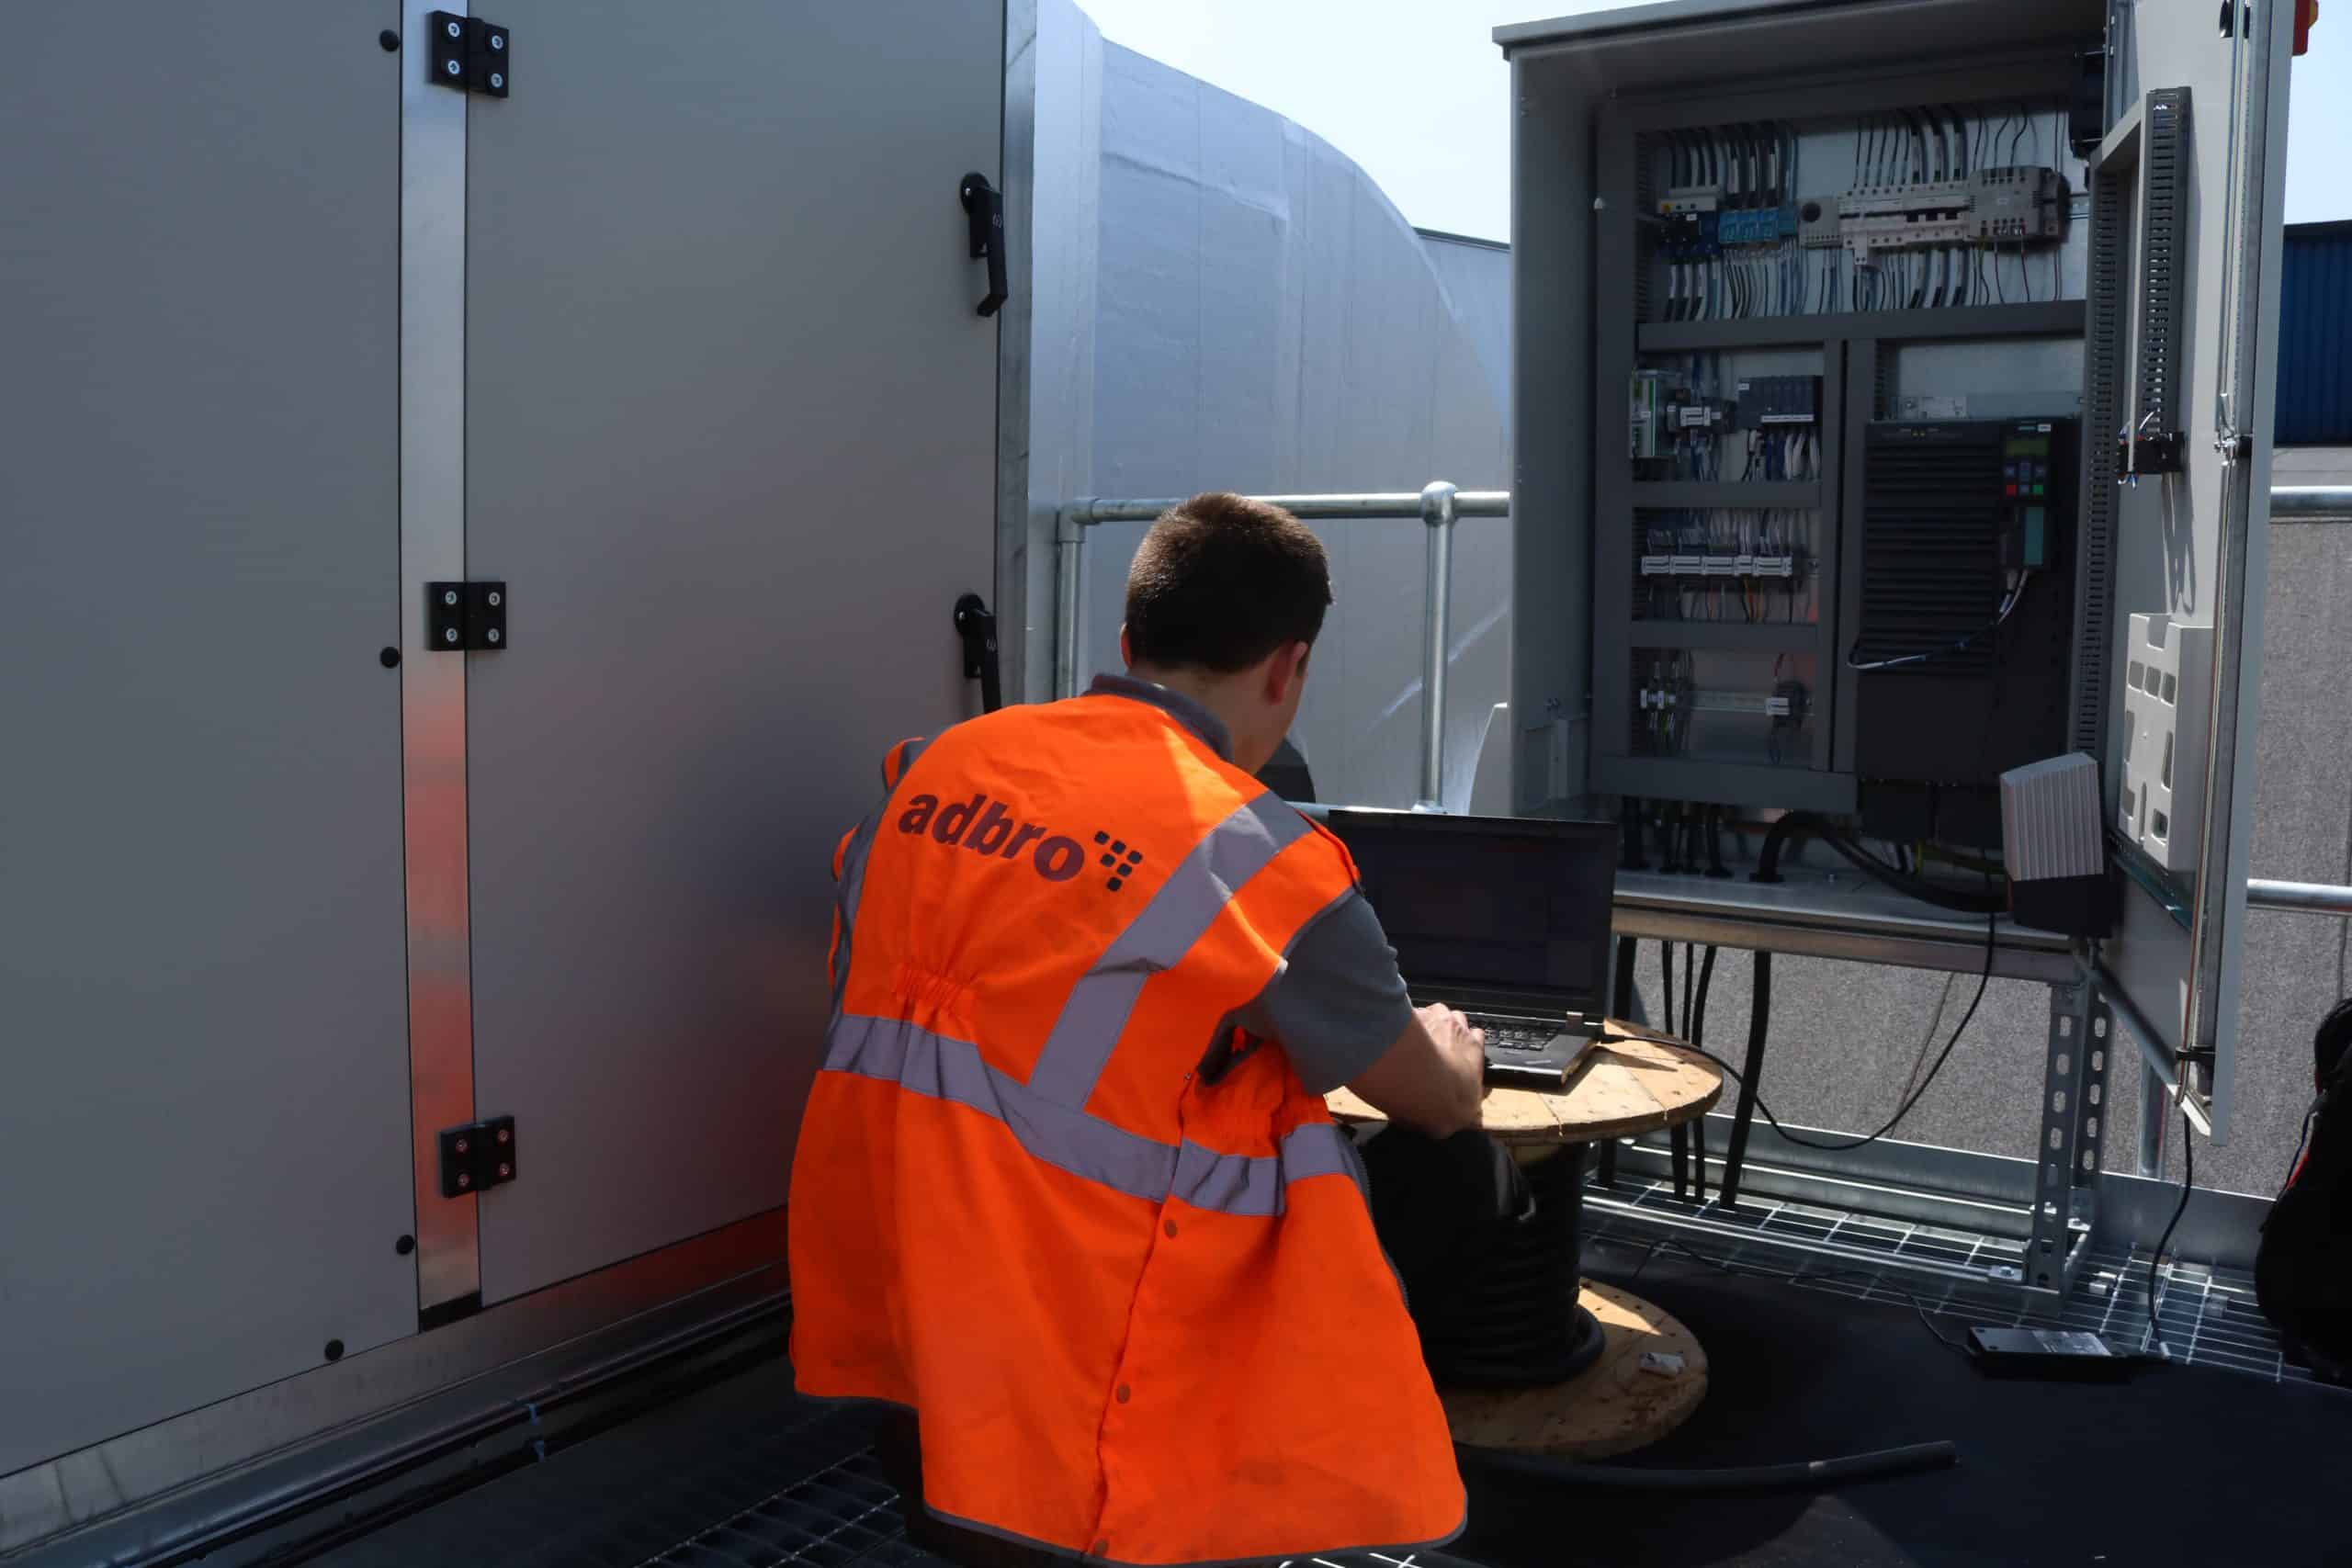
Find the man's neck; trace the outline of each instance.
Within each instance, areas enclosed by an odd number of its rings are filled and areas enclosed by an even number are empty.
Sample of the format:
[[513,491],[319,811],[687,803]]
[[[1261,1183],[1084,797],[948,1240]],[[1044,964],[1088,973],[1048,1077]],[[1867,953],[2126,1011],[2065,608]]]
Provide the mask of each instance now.
[[1233,681],[1208,672],[1182,668],[1172,669],[1138,662],[1130,666],[1127,672],[1132,679],[1148,682],[1187,698],[1200,705],[1223,724],[1238,748],[1246,744],[1245,737],[1252,733],[1245,722],[1252,716],[1238,698]]

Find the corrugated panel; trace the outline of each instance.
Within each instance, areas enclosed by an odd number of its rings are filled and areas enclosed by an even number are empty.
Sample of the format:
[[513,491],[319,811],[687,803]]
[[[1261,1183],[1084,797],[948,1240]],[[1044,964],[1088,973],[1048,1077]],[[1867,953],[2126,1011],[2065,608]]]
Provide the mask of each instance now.
[[2352,446],[2352,221],[2289,226],[2283,254],[2277,412],[2274,441],[2280,446]]

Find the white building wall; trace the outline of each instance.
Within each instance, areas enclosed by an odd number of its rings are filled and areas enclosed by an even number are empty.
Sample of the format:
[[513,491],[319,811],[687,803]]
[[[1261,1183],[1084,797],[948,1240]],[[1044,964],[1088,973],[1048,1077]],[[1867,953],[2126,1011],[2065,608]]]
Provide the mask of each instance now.
[[[1282,117],[1104,40],[1068,0],[1040,0],[1032,490],[1042,507],[1065,497],[1174,497],[1211,488],[1261,493],[1418,490],[1435,478],[1472,490],[1508,488],[1507,425],[1491,375],[1416,232],[1355,164]],[[1324,800],[1397,806],[1412,802],[1418,773],[1425,531],[1417,521],[1320,525],[1334,558],[1336,604],[1316,660],[1298,730]],[[1510,547],[1506,523],[1476,519],[1460,525],[1455,561],[1445,800],[1464,807],[1487,711],[1508,688]],[[1082,672],[1114,667],[1123,581],[1141,525],[1092,529],[1080,647]]]

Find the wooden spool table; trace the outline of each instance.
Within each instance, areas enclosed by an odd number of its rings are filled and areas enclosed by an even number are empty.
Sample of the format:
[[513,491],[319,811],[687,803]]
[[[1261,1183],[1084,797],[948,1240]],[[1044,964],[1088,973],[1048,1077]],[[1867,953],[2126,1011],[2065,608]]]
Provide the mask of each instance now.
[[[1600,1342],[1591,1364],[1565,1382],[1510,1388],[1440,1387],[1453,1435],[1462,1443],[1592,1460],[1628,1451],[1662,1438],[1688,1418],[1703,1398],[1708,1377],[1704,1352],[1688,1330],[1668,1314],[1624,1292],[1578,1280],[1577,1312],[1589,1314]],[[1672,1127],[1702,1116],[1717,1102],[1724,1086],[1721,1071],[1697,1053],[1627,1032],[1612,1021],[1561,1093],[1496,1088],[1486,1099],[1482,1125],[1535,1177],[1538,1166],[1566,1162],[1544,1173],[1553,1192],[1580,1193],[1585,1147],[1594,1143]],[[1381,1113],[1343,1089],[1328,1097],[1334,1117],[1348,1122],[1378,1122]],[[1574,1250],[1577,1201],[1571,1198],[1568,1226],[1559,1244]]]

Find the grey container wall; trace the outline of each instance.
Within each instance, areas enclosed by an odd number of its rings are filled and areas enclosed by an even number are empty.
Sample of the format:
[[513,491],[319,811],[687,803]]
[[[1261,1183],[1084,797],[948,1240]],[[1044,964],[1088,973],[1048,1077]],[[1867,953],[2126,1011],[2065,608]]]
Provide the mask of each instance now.
[[[740,0],[703,7],[694,28],[614,0],[514,0],[511,96],[468,96],[430,76],[426,2],[205,4],[55,7],[19,18],[0,64],[0,142],[41,155],[0,158],[0,508],[12,578],[0,694],[0,1553],[711,1286],[777,1267],[794,1125],[823,1051],[833,846],[876,799],[886,749],[975,709],[951,615],[962,592],[995,596],[1000,343],[957,191],[970,171],[1003,185],[1005,6],[888,0],[828,17]],[[424,583],[467,576],[507,584],[509,636],[496,651],[444,652],[427,638]],[[513,1183],[445,1198],[435,1147],[442,1130],[503,1114],[518,1120]]]
[[2274,439],[2279,446],[2352,446],[2352,220],[2288,226],[2282,257],[2278,390]]

